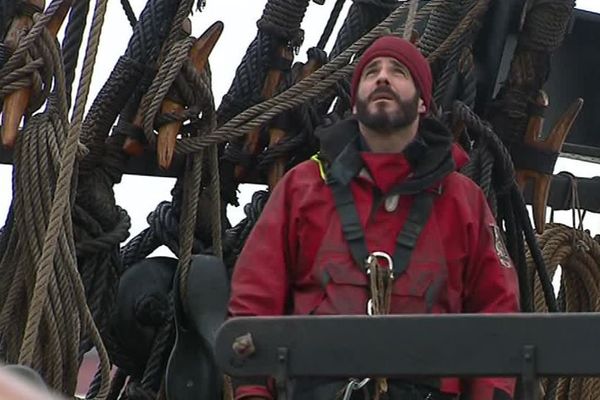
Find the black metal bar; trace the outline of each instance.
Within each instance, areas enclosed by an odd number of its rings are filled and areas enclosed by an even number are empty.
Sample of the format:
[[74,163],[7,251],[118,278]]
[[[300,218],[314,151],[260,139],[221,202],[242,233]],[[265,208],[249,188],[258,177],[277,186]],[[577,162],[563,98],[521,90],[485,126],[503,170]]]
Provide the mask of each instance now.
[[577,155],[586,156],[597,159],[600,159],[600,148],[598,147],[585,145],[577,144],[567,142],[563,144],[562,153],[569,153]]
[[[600,330],[600,315],[591,313],[570,314],[439,315],[389,316],[341,316],[327,317],[307,316],[251,318],[232,319],[222,326],[217,338],[216,351],[217,362],[224,372],[233,376],[275,376],[281,373],[280,349],[287,348],[287,374],[290,378],[303,376],[322,377],[349,377],[384,376],[388,377],[419,376],[522,376],[530,383],[535,382],[538,376],[600,376],[600,348],[597,344],[597,334]],[[255,353],[238,355],[232,346],[236,339],[249,333],[252,337]]]
[[[575,184],[578,190],[580,207],[585,210],[597,213],[600,212],[600,177],[588,178],[580,178],[576,177],[573,179],[566,174],[558,174],[553,176],[547,205],[555,210],[568,210],[572,208],[571,200],[572,196],[572,185]],[[532,193],[531,186],[528,186],[524,192],[524,196],[527,203],[531,205]]]
[[539,399],[538,380],[536,372],[536,352],[535,346],[527,345],[523,349],[523,361],[522,380],[523,400],[532,400]]
[[3,148],[0,144],[0,164],[12,164],[12,150],[10,150]]

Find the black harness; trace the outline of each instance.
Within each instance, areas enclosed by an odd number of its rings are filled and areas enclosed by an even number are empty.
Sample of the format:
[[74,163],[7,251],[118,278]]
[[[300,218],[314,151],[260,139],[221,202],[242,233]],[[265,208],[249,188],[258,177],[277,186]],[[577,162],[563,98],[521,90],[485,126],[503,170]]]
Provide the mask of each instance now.
[[[392,258],[393,262],[393,275],[396,279],[405,271],[409,264],[411,256],[418,239],[432,212],[435,197],[441,190],[435,191],[430,189],[440,182],[442,178],[454,169],[454,163],[449,156],[436,170],[419,178],[411,179],[395,186],[383,197],[398,195],[414,195],[415,197],[405,222],[396,240],[396,248]],[[331,165],[327,172],[327,183],[332,191],[338,214],[340,218],[343,234],[348,245],[353,258],[360,268],[365,268],[366,261],[372,253],[368,250],[364,234],[350,187],[350,182],[360,171],[364,165],[358,150],[357,139],[348,144]]]
[[[396,240],[396,247],[393,257],[393,276],[397,278],[403,273],[409,264],[410,258],[420,234],[428,220],[432,210],[435,194],[429,191],[424,191],[417,194],[409,212],[408,216]],[[355,261],[360,267],[364,266],[371,252],[368,251],[363,231],[349,186],[340,184],[335,181],[328,182],[333,193],[344,236]]]

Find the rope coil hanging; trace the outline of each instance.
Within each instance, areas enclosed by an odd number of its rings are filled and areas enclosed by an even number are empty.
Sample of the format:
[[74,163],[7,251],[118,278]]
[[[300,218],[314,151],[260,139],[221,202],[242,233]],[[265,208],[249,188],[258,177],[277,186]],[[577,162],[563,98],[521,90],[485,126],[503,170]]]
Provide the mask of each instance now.
[[[538,237],[543,256],[551,279],[556,273],[559,266],[561,269],[561,296],[564,302],[564,312],[600,312],[600,243],[592,238],[587,232],[560,224],[552,223],[547,225],[543,234]],[[573,399],[589,400],[596,399],[600,390],[600,378],[561,378],[558,383],[556,400]],[[535,311],[540,312],[546,312],[547,308],[539,280],[535,277]],[[530,271],[534,269],[532,256],[528,252],[527,261]]]
[[[55,388],[65,393],[74,393],[80,356],[80,343],[88,336],[100,354],[103,383],[98,392],[98,399],[107,396],[109,367],[107,354],[87,304],[81,278],[77,270],[70,206],[74,193],[72,175],[79,146],[78,139],[106,7],[106,0],[97,1],[71,123],[68,122],[65,78],[59,51],[54,40],[45,29],[46,24],[62,4],[62,0],[54,0],[44,15],[36,19],[33,27],[20,42],[16,51],[0,71],[0,75],[19,67],[18,63],[33,43],[41,39],[50,56],[55,76],[55,90],[49,100],[46,112],[37,115],[29,121],[24,131],[18,138],[14,171],[16,185],[13,203],[16,220],[8,240],[22,252],[8,252],[17,259],[3,258],[0,268],[8,271],[16,267],[13,284],[2,291],[2,338],[9,341],[7,358],[43,372],[45,380]],[[28,309],[26,320],[15,324],[7,324],[13,314],[15,306]],[[55,147],[49,154],[44,149],[31,159],[31,153],[38,145]],[[38,158],[43,162],[29,169],[25,166]],[[46,137],[44,142],[38,137],[43,131]],[[34,194],[22,192],[32,189],[39,191]],[[33,229],[30,235],[23,231],[28,229]],[[32,185],[22,184],[31,179]],[[12,326],[12,332],[5,331]]]
[[[196,236],[199,213],[204,217],[210,215],[210,225],[212,229],[212,251],[218,257],[222,257],[221,242],[220,198],[217,149],[215,145],[205,152],[200,152],[187,157],[185,173],[178,179],[173,192],[173,202],[161,204],[153,214],[157,215],[165,211],[172,224],[167,242],[161,238],[162,230],[151,227],[135,238],[122,251],[123,262],[128,268],[161,244],[167,244],[178,258],[177,281],[181,298],[172,298],[172,301],[179,302],[185,307],[187,300],[187,284],[192,254],[198,241]],[[166,41],[161,58],[162,62],[147,92],[142,99],[141,108],[145,136],[149,143],[156,143],[155,129],[160,129],[163,123],[191,121],[179,132],[185,136],[203,135],[214,130],[216,126],[216,113],[212,94],[210,68],[206,67],[198,73],[188,56],[194,44],[192,39],[173,40],[173,35],[179,35],[179,31],[172,28],[170,36]],[[142,395],[144,399],[163,395],[164,389],[162,384],[167,358],[173,345],[175,328],[174,319],[163,321],[162,328],[156,334],[142,378],[131,376],[125,392],[135,396]],[[161,105],[166,98],[175,99],[188,107],[184,112],[175,114],[159,114]],[[182,0],[172,26],[178,26],[190,10],[193,2]],[[200,211],[198,203],[202,197],[210,199],[210,206]],[[203,184],[207,175],[211,177],[207,183]],[[208,173],[203,172],[208,165]],[[128,357],[125,353],[118,357]]]

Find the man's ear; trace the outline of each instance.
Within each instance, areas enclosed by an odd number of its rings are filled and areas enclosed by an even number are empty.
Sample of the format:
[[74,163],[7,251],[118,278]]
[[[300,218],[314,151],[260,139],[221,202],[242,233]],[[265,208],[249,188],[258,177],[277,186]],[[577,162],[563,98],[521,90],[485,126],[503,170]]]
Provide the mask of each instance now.
[[424,102],[421,97],[420,99],[419,97],[418,106],[418,113],[421,114],[425,113],[427,110],[425,106]]

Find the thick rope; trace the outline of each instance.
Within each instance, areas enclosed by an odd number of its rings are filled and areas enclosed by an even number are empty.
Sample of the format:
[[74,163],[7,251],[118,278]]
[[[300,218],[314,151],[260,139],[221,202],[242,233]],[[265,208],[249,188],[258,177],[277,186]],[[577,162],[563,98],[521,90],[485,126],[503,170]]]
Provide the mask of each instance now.
[[[79,133],[82,125],[85,106],[89,92],[102,28],[107,4],[107,0],[98,0],[95,8],[80,80],[74,107],[73,117],[63,150],[52,206],[37,271],[36,281],[31,301],[32,305],[25,328],[24,339],[21,349],[19,361],[25,364],[31,364],[40,343],[39,339],[43,305],[47,302],[46,295],[52,269],[54,256],[57,249],[57,242],[60,232],[66,229],[71,230],[71,225],[64,225],[70,222],[69,203],[75,159],[77,153]],[[109,366],[107,354],[85,300],[79,307],[83,315],[85,333],[91,336],[100,356],[104,383],[99,390],[98,398],[104,398],[108,392],[108,382]],[[86,295],[74,262],[69,270],[79,298],[84,301]],[[58,90],[64,90],[64,81]],[[66,103],[62,106],[66,109]]]
[[336,3],[335,3],[325,27],[316,47],[322,50],[324,49],[334,29],[340,14],[342,10],[346,0],[336,0]]
[[[190,38],[171,42],[170,48],[166,49],[167,43],[163,52],[162,63],[141,104],[145,137],[149,143],[155,143],[155,129],[159,129],[165,123],[191,121],[179,132],[185,136],[201,135],[214,130],[216,126],[216,113],[211,89],[210,72],[208,67],[203,71],[197,72],[187,56],[195,41]],[[173,300],[182,302],[184,311],[188,302],[187,295],[189,271],[194,250],[198,250],[196,244],[197,221],[199,214],[206,212],[199,209],[199,202],[203,194],[204,151],[188,156],[186,170],[173,189],[173,204],[158,205],[160,209],[167,207],[173,215],[179,231],[174,230],[170,247],[179,258],[177,274],[180,298]],[[166,356],[172,345],[172,339],[162,334],[156,336],[141,386],[146,397],[160,397],[164,391],[158,388],[166,366]],[[208,184],[212,215],[211,219],[213,252],[221,258],[220,182],[218,172],[217,149],[214,145],[212,149],[207,149],[208,156],[209,173],[212,178]],[[159,115],[161,104],[168,96],[187,106],[187,111],[177,115]],[[161,243],[157,229],[149,229],[133,240],[138,245],[148,244],[153,247]],[[141,251],[134,245],[124,249],[124,257],[134,257],[123,262],[130,264],[137,261],[141,255],[145,256],[146,251]],[[180,25],[186,15],[182,10],[190,11],[192,1],[182,2],[173,22],[174,26]],[[174,321],[168,321],[170,332],[174,331]],[[127,389],[135,390],[135,379]],[[178,35],[180,30],[170,30]]]
[[[222,208],[220,181],[219,166],[219,156],[218,147],[216,146],[209,149],[208,160],[211,172],[211,178],[209,184],[209,189],[210,201],[212,210],[210,211],[211,219],[211,228],[213,252],[219,259],[223,258],[222,220]],[[216,121],[214,121],[214,127],[216,127]]]
[[70,13],[62,45],[62,49],[66,83],[67,97],[70,105],[71,100],[72,84],[75,77],[75,73],[79,56],[79,51],[82,43],[86,25],[90,2],[89,0],[77,0],[74,4]]
[[[153,64],[158,56],[159,48],[167,33],[168,26],[164,22],[172,19],[176,10],[176,1],[160,1],[150,0],[140,15],[140,20],[136,25],[125,56],[120,58],[110,77],[93,103],[84,123],[85,141],[90,151],[80,169],[78,191],[73,213],[74,222],[76,226],[77,251],[79,267],[85,287],[90,309],[103,338],[108,339],[109,316],[113,309],[118,280],[124,269],[119,246],[129,235],[130,220],[126,212],[116,205],[112,186],[120,181],[125,169],[126,156],[122,150],[124,139],[122,135],[106,138],[109,128],[128,98],[137,92],[136,86],[148,72],[143,64],[148,63]],[[80,352],[88,351],[90,345],[89,341],[83,341],[80,347]],[[94,395],[97,388],[91,388],[89,395]],[[103,373],[101,364],[99,374]]]
[[[202,109],[196,109],[196,113],[202,112],[202,119],[208,124],[198,125],[199,130],[193,133],[197,135],[214,130],[216,126],[216,117],[210,84],[210,75],[204,71],[204,80],[198,74],[194,74],[188,54],[193,44],[192,40],[188,39],[174,44],[159,71],[147,94],[142,102],[142,108],[144,112],[144,131],[149,142],[154,142],[154,121],[158,113],[160,106],[182,69],[187,72],[188,78],[194,80],[196,97],[185,100],[195,102],[197,106],[202,101]],[[184,175],[184,182],[183,186],[184,194],[180,221],[179,246],[178,254],[180,274],[180,286],[182,301],[187,299],[187,279],[193,247],[196,222],[198,211],[198,201],[200,197],[201,189],[203,154],[199,153],[189,160],[190,165]],[[214,198],[215,186],[219,185],[218,175],[211,171],[213,178],[211,182],[212,195]],[[214,231],[213,239],[218,250],[220,239],[215,237],[220,231]],[[211,158],[211,165],[214,169],[217,160],[215,154]],[[220,225],[220,221],[212,224],[217,230],[216,224]],[[221,215],[219,210],[215,215]],[[212,148],[213,153],[217,148]],[[194,105],[186,102],[190,106]]]
[[[392,12],[388,18],[369,33],[329,63],[281,94],[276,96],[271,99],[250,108],[241,114],[235,117],[211,134],[195,139],[183,139],[177,143],[176,151],[183,153],[190,153],[212,145],[228,141],[242,136],[247,132],[269,121],[276,115],[300,105],[306,101],[328,93],[332,86],[342,79],[346,78],[350,75],[357,60],[349,63],[354,54],[365,47],[383,33],[388,31],[396,22],[402,18],[406,11],[406,7],[401,7]],[[417,16],[417,20],[423,19],[431,9],[441,3],[441,0],[433,0],[422,7]]]
[[130,24],[133,29],[137,23],[137,19],[130,3],[129,0],[121,0],[122,7]]
[[[524,200],[515,182],[513,165],[508,151],[491,127],[476,116],[470,109],[460,102],[456,102],[454,109],[455,121],[463,121],[477,143],[484,159],[491,159],[493,167],[488,169],[488,181],[475,180],[487,194],[494,192],[498,199],[498,211],[496,217],[501,227],[503,220],[506,227],[508,251],[516,265],[519,278],[521,297],[521,304],[523,311],[531,311],[533,307],[532,289],[530,281],[527,277],[527,266],[525,262],[525,254],[524,239],[535,262],[538,276],[541,281],[546,303],[549,310],[555,313],[558,309],[554,295],[551,280],[546,270],[545,264],[536,241]],[[462,172],[469,176],[476,177],[469,174],[470,169],[468,165]]]
[[410,0],[409,10],[407,15],[403,33],[403,38],[406,40],[410,40],[415,24],[415,19],[419,4],[419,0]]
[[[308,7],[309,0],[269,0],[264,7],[262,16],[257,23],[259,29],[255,38],[249,46],[236,71],[234,79],[228,91],[222,99],[217,112],[217,120],[220,125],[246,109],[264,100],[263,91],[269,72],[279,70],[284,76],[288,74],[289,61],[279,55],[284,48],[298,49],[303,41],[303,32],[300,28],[304,15]],[[237,184],[234,172],[234,165],[240,165],[243,157],[250,163],[254,161],[255,155],[244,152],[242,141],[237,140],[230,143],[224,150],[224,156],[222,160],[222,173],[225,183],[222,189],[226,202],[237,205]],[[280,92],[283,85],[279,84],[275,88],[271,88],[275,94]]]
[[169,32],[171,22],[176,13],[179,0],[149,0],[141,14],[125,53],[118,61],[109,78],[92,104],[84,122],[82,134],[82,141],[89,150],[89,154],[83,159],[80,165],[80,179],[85,178],[91,171],[100,166],[103,159],[106,138],[117,116],[133,95],[142,78],[150,65],[155,63],[163,43]]
[[[72,180],[75,157],[79,153],[78,137],[105,11],[107,1],[98,1],[96,7],[73,118],[70,128],[68,122],[65,80],[61,57],[55,43],[44,27],[62,2],[57,0],[52,2],[44,14],[37,19],[28,34],[22,38],[16,51],[4,66],[0,74],[19,68],[32,46],[43,47],[50,56],[55,78],[55,89],[45,113],[31,119],[18,139],[15,160],[15,207],[17,218],[25,217],[24,223],[14,225],[19,230],[36,229],[32,236],[15,233],[17,247],[20,240],[25,240],[30,245],[36,237],[35,247],[16,255],[29,260],[28,267],[16,261],[11,268],[17,267],[15,284],[3,291],[2,314],[2,329],[12,329],[6,324],[16,306],[30,309],[25,321],[11,325],[20,331],[11,334],[3,333],[3,337],[10,341],[7,347],[8,356],[23,364],[29,365],[43,373],[45,378],[53,387],[66,393],[74,393],[79,359],[79,343],[88,336],[98,349],[105,383],[99,393],[100,399],[106,395],[109,369],[108,358],[86,302],[85,292],[77,270],[71,216],[68,211],[74,191]],[[39,190],[33,197],[21,194],[24,188]],[[42,161],[24,170],[20,165]],[[33,179],[34,185],[19,185]],[[3,270],[9,260],[5,257],[2,261]],[[32,201],[33,205],[25,205],[24,201]],[[43,131],[46,140],[39,140]],[[38,143],[42,145],[42,149],[36,149]],[[31,157],[31,151],[37,152]]]
[[299,28],[305,13],[308,6],[309,0],[269,0],[265,6],[262,16],[257,23],[258,28],[262,31],[279,37],[289,42],[293,42],[293,47],[298,47],[301,45],[302,37],[298,37],[299,33]]
[[456,10],[459,4],[456,2],[445,2],[434,10],[429,17],[423,33],[419,40],[419,48],[426,57],[433,52],[450,34],[453,28],[458,22],[457,18],[458,14]]
[[[186,153],[197,151],[202,148],[236,138],[272,119],[275,116],[318,96],[323,96],[334,84],[350,75],[357,60],[348,64],[351,57],[360,49],[364,48],[374,39],[390,29],[403,15],[406,11],[406,7],[399,7],[383,22],[335,59],[308,77],[281,94],[249,109],[231,120],[211,134],[198,139],[181,140],[177,144],[176,151]],[[463,21],[430,57],[430,63],[442,56],[451,48],[452,44],[473,26],[481,15],[487,8],[489,0],[480,0],[467,14]],[[434,6],[438,6],[441,2],[433,0],[429,2],[418,12],[416,20],[422,20]],[[401,27],[395,31],[401,31]]]
[[358,0],[354,0],[348,11],[347,15],[342,26],[337,34],[336,39],[330,54],[331,58],[335,58],[363,36],[388,17],[393,10],[400,6],[399,2],[395,0],[370,1]]
[[[3,46],[5,59],[0,65],[0,102],[6,96],[17,90],[30,87],[31,95],[26,114],[27,117],[42,106],[47,99],[51,89],[53,78],[56,73],[51,54],[46,46],[40,42],[36,42],[33,40],[41,35],[42,30],[45,25],[40,25],[36,30],[36,32],[21,39],[17,50],[13,52],[9,49]],[[57,6],[51,4],[44,16],[35,18],[47,21],[50,17],[48,15],[54,12]]]
[[[600,312],[600,244],[585,231],[558,224],[547,224],[544,233],[538,237],[543,256],[550,276],[554,277],[558,267],[562,269],[561,288],[565,297],[565,312]],[[600,391],[600,378],[561,378],[559,382],[556,400],[574,399],[589,400],[598,398]],[[547,308],[545,304],[543,291],[539,280],[535,278],[535,311],[540,312],[546,312]],[[535,268],[532,256],[528,252],[527,261],[531,272]]]
[[473,30],[475,26],[478,26],[485,13],[489,7],[490,0],[478,0],[467,13],[456,29],[454,29],[446,39],[427,57],[431,64],[437,60],[442,58],[455,48],[456,44],[464,35]]
[[[359,0],[354,0],[348,11],[343,23],[338,32],[329,57],[331,59],[336,57],[389,16],[392,11],[401,5],[395,0],[383,0],[379,1]],[[349,92],[349,81],[346,77],[335,84],[335,89],[327,96],[319,98],[315,105],[318,115],[327,115],[334,99],[335,103],[334,113],[339,116],[343,116],[350,109]]]
[[574,6],[574,0],[536,0],[528,11],[512,62],[508,78],[503,88],[491,106],[489,119],[500,136],[506,142],[521,142],[528,125],[530,105],[534,103],[538,90],[542,88],[550,73],[550,58],[564,39]]

